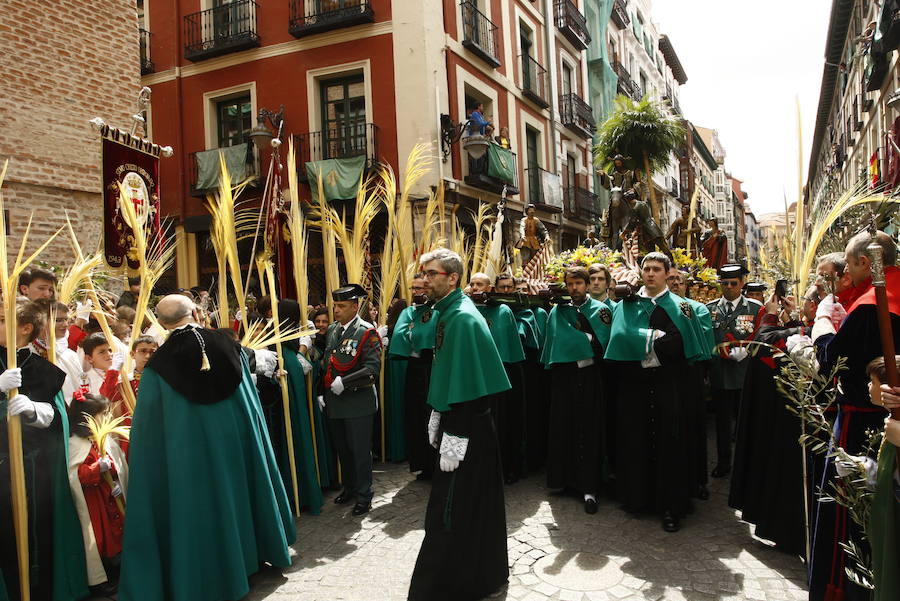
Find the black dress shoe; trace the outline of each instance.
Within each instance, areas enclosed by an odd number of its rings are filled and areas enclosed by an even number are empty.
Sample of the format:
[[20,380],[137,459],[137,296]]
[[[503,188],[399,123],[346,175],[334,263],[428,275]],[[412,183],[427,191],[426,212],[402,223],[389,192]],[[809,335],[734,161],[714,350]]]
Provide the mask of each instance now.
[[677,532],[680,528],[680,524],[678,519],[671,511],[665,511],[662,517],[662,525],[663,529],[667,532]]
[[730,466],[726,465],[722,465],[720,464],[715,467],[712,471],[710,475],[714,478],[721,478],[729,475],[731,470]]
[[432,479],[432,475],[431,473],[427,473],[423,471],[416,475],[415,480],[420,481],[425,481],[430,480]]
[[359,516],[368,513],[371,507],[371,501],[358,501],[355,505],[352,511],[352,516]]
[[354,499],[355,494],[347,491],[343,491],[334,499],[334,503],[340,505],[344,505],[348,503]]
[[596,500],[592,499],[588,499],[584,501],[584,509],[587,514],[596,514],[598,509],[598,504]]
[[701,484],[698,488],[696,494],[696,498],[703,500],[709,500],[709,492],[706,486]]

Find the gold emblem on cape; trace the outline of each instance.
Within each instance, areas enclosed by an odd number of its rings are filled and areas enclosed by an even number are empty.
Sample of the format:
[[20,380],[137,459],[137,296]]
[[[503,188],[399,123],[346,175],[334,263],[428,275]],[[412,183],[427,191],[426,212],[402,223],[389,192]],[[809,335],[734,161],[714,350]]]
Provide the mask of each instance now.
[[684,301],[679,304],[682,315],[683,314],[687,319],[692,319],[694,315],[693,310],[689,303]]
[[428,309],[422,313],[421,318],[422,323],[427,323],[431,320],[433,313],[431,309]]
[[439,350],[442,346],[444,339],[444,329],[445,323],[439,323],[437,327],[435,339],[435,351]]
[[604,307],[598,311],[598,316],[601,322],[606,325],[610,325],[612,320],[611,312],[608,308]]

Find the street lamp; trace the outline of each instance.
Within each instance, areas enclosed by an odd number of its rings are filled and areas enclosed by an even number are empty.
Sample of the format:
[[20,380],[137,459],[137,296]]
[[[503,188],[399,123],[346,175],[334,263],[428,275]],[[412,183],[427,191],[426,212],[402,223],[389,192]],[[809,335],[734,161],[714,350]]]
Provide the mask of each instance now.
[[[278,112],[273,112],[263,108],[259,109],[257,120],[257,125],[251,129],[249,136],[258,150],[262,151],[268,144],[274,148],[281,146],[281,137],[284,120],[284,105],[281,104]],[[266,124],[267,120],[271,124],[275,131],[269,128]]]

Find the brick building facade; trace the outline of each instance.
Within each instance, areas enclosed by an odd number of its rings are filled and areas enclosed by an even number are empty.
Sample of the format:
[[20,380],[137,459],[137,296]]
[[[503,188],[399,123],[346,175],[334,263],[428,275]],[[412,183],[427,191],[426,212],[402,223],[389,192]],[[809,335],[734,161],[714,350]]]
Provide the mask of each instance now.
[[[0,63],[3,84],[0,88],[0,160],[10,159],[3,193],[10,221],[11,246],[18,247],[30,215],[33,211],[32,249],[65,223],[65,211],[69,213],[84,248],[93,251],[99,242],[101,229],[101,172],[99,136],[88,123],[98,115],[114,126],[130,128],[140,85],[139,52],[136,43],[137,24],[134,0],[108,0],[100,11],[92,0],[43,3],[38,6],[27,0],[7,0],[0,12],[0,37],[3,41]],[[68,240],[63,238],[47,249],[40,259],[59,265],[71,263],[72,255]]]

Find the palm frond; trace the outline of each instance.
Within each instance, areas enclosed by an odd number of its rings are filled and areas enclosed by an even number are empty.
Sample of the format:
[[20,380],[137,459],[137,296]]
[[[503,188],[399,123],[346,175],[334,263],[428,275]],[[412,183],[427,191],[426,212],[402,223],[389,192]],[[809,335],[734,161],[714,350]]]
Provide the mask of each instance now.
[[684,129],[679,118],[672,114],[664,103],[653,100],[646,96],[639,101],[635,101],[623,95],[619,95],[615,100],[612,113],[608,119],[600,125],[598,132],[598,141],[594,148],[595,162],[599,167],[608,168],[612,165],[612,158],[617,154],[623,154],[630,168],[644,170],[643,157],[646,153],[651,170],[655,172],[664,169],[668,164],[671,153],[675,151],[684,143]]
[[84,424],[88,428],[93,442],[97,448],[100,457],[105,457],[108,453],[108,440],[110,436],[115,436],[128,441],[130,434],[130,426],[123,425],[126,420],[126,416],[114,417],[110,412],[106,411],[97,416],[92,416],[86,413],[81,413],[85,418]]
[[299,325],[290,325],[286,322],[281,323],[279,328],[275,327],[274,320],[257,320],[250,323],[249,328],[241,339],[241,346],[255,350],[261,350],[275,345],[304,337],[315,333],[314,329],[303,328]]

